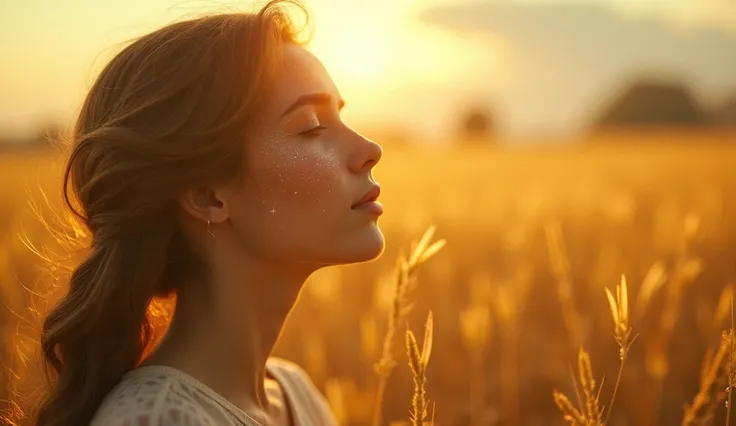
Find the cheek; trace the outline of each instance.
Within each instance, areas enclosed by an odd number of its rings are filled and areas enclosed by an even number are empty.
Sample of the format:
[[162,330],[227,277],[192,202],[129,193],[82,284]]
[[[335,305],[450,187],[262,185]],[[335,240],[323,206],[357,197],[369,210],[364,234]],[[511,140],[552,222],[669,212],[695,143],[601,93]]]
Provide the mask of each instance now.
[[329,200],[335,196],[336,187],[341,186],[342,175],[340,171],[340,164],[335,153],[313,147],[309,149],[297,150],[285,159],[281,165],[283,172],[282,184],[283,193],[305,207],[320,204],[326,209],[330,206]]
[[303,217],[306,212],[319,212],[326,213],[337,208],[336,204],[342,201],[339,196],[344,185],[345,173],[343,173],[338,153],[327,144],[314,141],[305,141],[300,145],[298,141],[281,140],[264,149],[262,164],[264,168],[261,175],[263,201],[270,211],[275,210],[272,216],[291,216],[298,213]]

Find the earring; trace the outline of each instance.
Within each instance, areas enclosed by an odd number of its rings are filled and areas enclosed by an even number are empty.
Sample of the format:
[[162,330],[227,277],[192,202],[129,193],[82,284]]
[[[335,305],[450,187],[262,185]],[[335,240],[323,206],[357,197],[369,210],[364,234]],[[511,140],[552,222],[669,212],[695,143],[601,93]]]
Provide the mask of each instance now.
[[207,229],[210,235],[214,238],[215,238],[215,234],[213,232],[211,228],[211,222],[209,219],[207,222]]

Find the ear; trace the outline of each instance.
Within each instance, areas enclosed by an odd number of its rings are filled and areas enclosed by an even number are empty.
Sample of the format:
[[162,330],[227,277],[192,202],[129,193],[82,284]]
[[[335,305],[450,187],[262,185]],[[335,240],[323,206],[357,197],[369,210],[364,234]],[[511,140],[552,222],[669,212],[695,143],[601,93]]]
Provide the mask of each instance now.
[[218,197],[218,193],[214,188],[208,187],[195,187],[184,192],[177,197],[177,201],[181,207],[186,213],[195,218],[204,222],[210,221],[213,223],[221,223],[228,219],[229,215],[226,203]]

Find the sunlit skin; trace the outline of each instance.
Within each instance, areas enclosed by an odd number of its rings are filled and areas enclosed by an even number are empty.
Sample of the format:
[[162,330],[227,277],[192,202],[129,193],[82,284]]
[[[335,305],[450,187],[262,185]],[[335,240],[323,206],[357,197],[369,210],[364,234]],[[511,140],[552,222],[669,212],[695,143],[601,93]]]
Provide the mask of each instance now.
[[[285,48],[283,65],[272,93],[245,144],[245,172],[242,178],[218,186],[193,188],[180,196],[182,226],[212,268],[206,283],[186,283],[177,295],[177,307],[171,327],[159,347],[144,363],[170,365],[194,376],[232,402],[262,424],[289,424],[290,420],[276,383],[265,375],[265,364],[304,283],[313,272],[327,266],[372,260],[383,252],[385,240],[378,226],[379,206],[375,203],[364,204],[361,209],[351,207],[376,185],[371,172],[383,154],[380,146],[358,134],[340,120],[340,111],[344,103],[334,83],[318,59],[302,47],[289,45]],[[213,236],[209,234],[206,223],[209,219]]]

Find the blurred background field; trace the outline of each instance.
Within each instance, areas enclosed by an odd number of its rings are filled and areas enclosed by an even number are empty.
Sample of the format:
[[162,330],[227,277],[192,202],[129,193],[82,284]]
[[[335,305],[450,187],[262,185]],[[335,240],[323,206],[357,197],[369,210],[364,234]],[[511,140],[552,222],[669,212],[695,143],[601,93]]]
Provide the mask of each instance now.
[[[305,2],[314,15],[313,51],[322,59],[347,101],[344,120],[384,146],[384,157],[375,171],[386,213],[379,220],[388,242],[385,254],[374,262],[319,271],[308,283],[277,348],[277,353],[301,364],[326,395],[342,425],[370,425],[377,379],[372,366],[379,360],[393,294],[395,259],[432,224],[448,245],[418,270],[415,305],[407,320],[419,337],[428,311],[434,312],[434,348],[428,370],[427,392],[436,405],[436,425],[567,425],[552,398],[554,388],[573,398],[571,378],[580,345],[589,351],[596,380],[606,377],[600,401],[608,403],[620,360],[604,288],[614,289],[624,273],[628,281],[633,333],[638,335],[631,349],[608,426],[682,425],[684,407],[696,397],[707,352],[721,343],[721,331],[730,326],[730,303],[736,279],[736,8],[731,0],[548,0],[314,0]],[[48,219],[58,212],[63,153],[50,148],[48,139],[67,131],[90,83],[121,42],[177,19],[214,11],[251,9],[241,1],[113,0],[28,1],[0,3],[0,56],[8,59],[0,70],[0,361],[0,411],[5,407],[13,372],[38,375],[39,369],[23,370],[22,363],[33,348],[35,312],[46,310],[40,300],[53,283],[37,250],[59,250],[35,212]],[[413,384],[403,347],[403,331],[396,344],[398,365],[389,381],[383,405],[384,423],[408,419]],[[696,424],[725,424],[725,403],[717,401],[714,421]]]
[[[736,146],[727,136],[649,132],[620,134],[563,147],[501,149],[475,145],[447,150],[421,150],[397,147],[387,152],[375,176],[382,184],[386,214],[379,220],[389,242],[384,256],[375,262],[319,271],[307,286],[276,351],[304,366],[328,397],[345,424],[369,424],[376,379],[371,367],[378,359],[393,293],[392,280],[395,258],[431,224],[437,224],[437,237],[447,239],[447,246],[419,270],[415,307],[408,320],[417,331],[430,308],[435,314],[435,345],[428,373],[428,395],[437,403],[436,424],[510,424],[539,425],[564,424],[551,397],[552,388],[570,392],[569,365],[575,365],[578,344],[583,344],[591,354],[595,375],[611,381],[603,393],[605,401],[616,373],[618,354],[603,287],[614,288],[625,273],[630,287],[633,329],[639,334],[624,374],[611,424],[679,424],[684,407],[697,393],[700,367],[707,348],[719,344],[720,332],[730,321],[722,302],[736,281],[736,175],[733,170]],[[54,248],[54,242],[32,213],[34,205],[49,216],[39,188],[47,191],[52,205],[58,205],[60,155],[51,151],[26,151],[5,154],[2,158],[0,284],[3,360],[8,360],[16,349],[13,334],[29,332],[17,316],[29,316],[29,293],[22,285],[44,292],[50,281],[38,268],[42,261],[23,244],[24,237],[35,246]],[[406,419],[411,395],[411,377],[399,343],[397,357],[399,364],[389,382],[384,407],[386,421]],[[564,296],[549,253],[550,229],[559,229],[569,265],[570,295]],[[659,267],[667,276],[643,307],[636,299],[643,280]],[[683,258],[700,262],[688,282],[679,282],[674,271]],[[677,312],[674,330],[667,336],[660,320],[673,302]],[[565,300],[571,301],[576,318],[573,329],[566,322]],[[675,286],[683,291],[675,300],[668,289]]]

